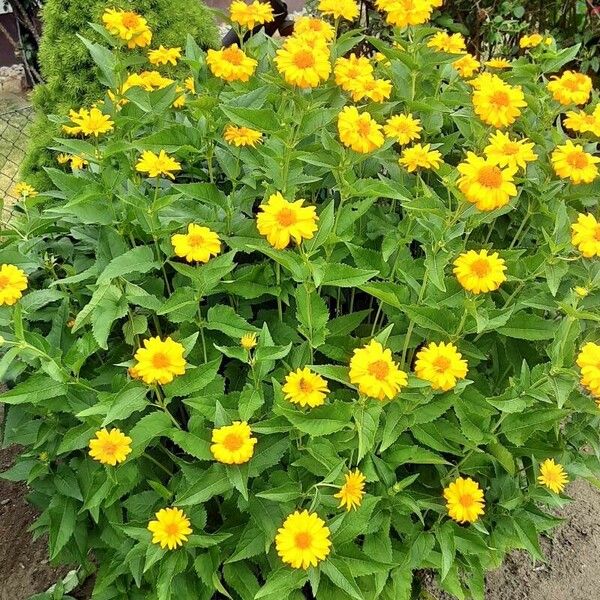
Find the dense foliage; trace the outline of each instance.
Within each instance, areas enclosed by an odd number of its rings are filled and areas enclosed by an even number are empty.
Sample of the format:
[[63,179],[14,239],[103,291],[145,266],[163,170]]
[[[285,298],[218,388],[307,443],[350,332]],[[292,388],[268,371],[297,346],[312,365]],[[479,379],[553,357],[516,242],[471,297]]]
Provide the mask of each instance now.
[[[0,398],[8,407],[3,441],[27,448],[5,478],[27,481],[41,514],[34,531],[48,534],[52,560],[97,567],[94,599],[170,599],[409,600],[415,590],[414,571],[433,568],[443,589],[460,599],[484,597],[484,572],[499,565],[508,551],[522,547],[541,560],[539,536],[559,523],[551,512],[569,500],[562,493],[569,478],[584,477],[596,482],[599,454],[600,349],[597,326],[600,283],[597,162],[598,111],[576,109],[598,99],[588,78],[572,71],[556,77],[578,52],[542,38],[516,61],[484,66],[464,52],[465,42],[427,25],[433,2],[416,15],[399,10],[403,0],[379,0],[386,19],[395,25],[393,44],[369,38],[379,53],[376,58],[348,55],[365,40],[355,29],[336,39],[334,27],[322,21],[303,19],[293,38],[282,43],[258,34],[243,47],[205,53],[190,36],[183,54],[152,44],[151,67],[118,40],[144,38],[146,24],[115,11],[104,15],[101,44],[85,40],[107,94],[95,105],[74,105],[50,151],[62,164],[46,169],[53,188],[44,194],[22,185],[14,219],[3,228],[0,252],[0,374],[10,387]],[[355,14],[352,0],[321,0],[325,15]],[[237,5],[236,26],[252,27],[258,13]]]

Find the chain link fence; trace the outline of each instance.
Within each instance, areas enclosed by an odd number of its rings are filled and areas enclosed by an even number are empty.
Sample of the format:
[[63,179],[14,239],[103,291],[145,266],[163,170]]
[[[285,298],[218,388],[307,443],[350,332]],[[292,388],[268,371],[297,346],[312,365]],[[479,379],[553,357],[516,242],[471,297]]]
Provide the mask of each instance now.
[[4,209],[8,209],[17,200],[12,194],[12,189],[17,182],[21,163],[24,157],[28,141],[28,127],[33,118],[34,112],[32,106],[27,106],[0,113],[0,200],[4,199]]

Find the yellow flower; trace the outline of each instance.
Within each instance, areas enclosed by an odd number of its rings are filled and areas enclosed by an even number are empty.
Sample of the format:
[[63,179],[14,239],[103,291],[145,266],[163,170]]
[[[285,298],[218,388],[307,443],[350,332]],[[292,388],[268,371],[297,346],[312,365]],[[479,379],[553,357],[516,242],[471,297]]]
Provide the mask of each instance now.
[[564,72],[560,77],[554,76],[548,84],[548,89],[552,94],[555,100],[564,105],[574,104],[578,105],[585,104],[588,100],[593,88],[592,79],[587,75],[569,70]]
[[182,95],[177,96],[173,102],[172,103],[172,107],[178,109],[178,108],[182,108],[186,104],[187,100],[185,93],[182,94],[181,92],[184,92],[184,88],[181,86],[177,86],[176,88],[176,92]]
[[57,155],[57,162],[62,165],[67,163],[70,161],[71,157],[69,154],[61,153]]
[[369,153],[379,148],[383,145],[385,140],[382,131],[382,126],[375,121],[368,112],[360,113],[356,107],[352,106],[347,106],[343,108],[338,117],[338,130],[340,139],[344,145],[359,153]]
[[[136,85],[140,85],[147,91],[151,91],[164,88],[174,83],[175,80],[162,76],[158,71],[155,70],[151,71],[145,71],[138,75],[139,80],[135,77],[133,81],[130,81],[130,86],[133,82]],[[129,82],[129,78],[125,83]]]
[[457,183],[459,188],[469,202],[475,204],[478,209],[484,211],[491,211],[506,205],[512,197],[517,196],[517,189],[512,179],[516,172],[516,167],[500,168],[488,159],[482,158],[469,151],[466,160],[459,164],[457,168],[460,174]]
[[27,289],[27,277],[24,271],[11,264],[2,264],[0,267],[0,306],[5,305],[14,305],[22,296],[22,292]]
[[393,361],[391,350],[383,347],[381,343],[373,339],[366,346],[354,350],[350,363],[349,379],[351,383],[357,385],[360,393],[369,397],[381,400],[394,398],[402,387],[406,386],[408,382],[407,374],[399,368],[397,363]]
[[254,447],[257,442],[256,438],[251,437],[251,430],[247,422],[234,421],[231,425],[213,429],[212,434],[212,445],[209,447],[213,456],[219,462],[231,465],[234,464],[243,464],[249,461],[253,455],[254,451]]
[[384,126],[385,135],[389,138],[394,140],[401,145],[405,145],[415,140],[419,140],[422,129],[420,120],[409,114],[402,114],[398,115],[394,115],[387,120]]
[[153,533],[152,544],[158,544],[163,549],[173,550],[184,544],[187,540],[192,531],[189,520],[181,509],[175,508],[166,508],[158,511],[155,516],[155,520],[148,522],[148,530]]
[[209,49],[206,58],[206,62],[213,75],[230,82],[238,80],[246,83],[254,73],[258,64],[256,60],[249,57],[235,44],[231,46],[219,50]]
[[132,451],[131,447],[132,439],[122,433],[119,429],[115,428],[110,431],[104,428],[96,432],[95,436],[89,443],[89,455],[95,460],[103,464],[113,466],[125,461],[127,457]]
[[257,227],[260,234],[265,236],[270,244],[275,248],[280,250],[286,248],[292,240],[297,244],[301,243],[303,239],[311,239],[318,228],[316,223],[318,219],[315,206],[303,206],[304,200],[299,200],[292,202],[288,201],[278,192],[270,196],[266,204],[261,204],[259,208],[260,212],[257,216]]
[[572,236],[572,244],[577,247],[585,258],[592,258],[596,256],[600,257],[600,222],[591,214],[585,214],[579,213],[577,223],[571,224]]
[[563,122],[564,126],[572,131],[583,133],[591,132],[595,135],[600,137],[600,105],[598,105],[591,114],[587,113],[583,110],[577,111],[570,111],[566,113],[566,117]]
[[483,492],[477,483],[470,478],[466,478],[458,477],[455,481],[451,483],[443,491],[449,516],[454,520],[460,523],[472,523],[477,521],[480,516],[484,514],[484,508],[485,504]]
[[480,62],[471,54],[467,53],[462,57],[452,63],[453,67],[457,70],[460,76],[464,78],[469,78],[473,76],[475,72],[479,70],[480,66]]
[[321,82],[327,80],[331,71],[331,65],[329,59],[329,50],[324,46],[317,46],[312,48],[306,44],[302,38],[291,37],[286,40],[281,48],[276,52],[275,61],[278,70],[283,76],[287,83],[304,89],[317,87]]
[[329,15],[336,19],[340,18],[351,21],[355,20],[359,15],[359,6],[355,0],[320,0],[317,7],[319,11],[325,15]]
[[419,378],[430,382],[433,389],[438,390],[447,391],[455,387],[459,379],[463,379],[467,376],[468,365],[467,361],[463,359],[461,354],[453,344],[441,342],[437,344],[433,342],[421,350],[416,354],[415,373]]
[[493,58],[485,62],[485,65],[491,68],[501,70],[511,68],[512,63],[506,59],[502,58]]
[[364,494],[364,489],[366,478],[357,468],[356,470],[345,475],[345,482],[338,493],[334,495],[335,498],[339,498],[340,500],[339,508],[345,507],[347,511],[358,508],[361,505]]
[[391,61],[382,53],[378,51],[373,56],[376,62],[381,63],[385,66],[387,67],[391,66]]
[[175,234],[170,238],[176,255],[183,258],[188,262],[200,262],[205,263],[209,261],[212,256],[216,256],[221,250],[221,243],[218,234],[206,227],[191,223],[188,226],[187,234]]
[[543,36],[538,33],[535,33],[530,35],[525,35],[520,38],[519,44],[521,49],[531,48],[536,47],[541,44],[544,39]]
[[70,158],[71,168],[74,169],[78,169],[80,170],[85,166],[89,164],[88,161],[77,155],[72,155]]
[[427,0],[386,0],[377,2],[377,6],[387,13],[386,18],[387,23],[393,26],[402,28],[411,25],[419,25],[427,22],[430,18],[434,7],[432,3]]
[[172,382],[175,376],[185,374],[184,346],[168,337],[163,342],[158,336],[143,340],[144,347],[137,350],[134,357],[138,362],[134,367],[136,375],[140,378],[147,384],[151,384],[155,383],[166,384]]
[[249,351],[257,346],[257,334],[253,332],[247,333],[242,336],[240,340],[240,344],[245,350]]
[[368,98],[374,102],[382,102],[390,97],[392,90],[392,85],[391,81],[383,79],[367,78],[357,80],[357,84],[352,92],[352,97],[353,101],[358,102],[364,98]]
[[193,94],[197,93],[196,92],[195,82],[194,77],[190,76],[185,79],[184,83],[184,87],[185,89]]
[[169,64],[176,66],[178,60],[181,56],[181,47],[176,47],[166,48],[161,44],[158,49],[150,50],[148,54],[150,64],[157,65],[157,66]]
[[329,392],[328,386],[326,380],[306,367],[297,370],[288,374],[285,379],[285,383],[282,389],[285,399],[295,404],[302,406],[316,407],[324,404],[326,397]]
[[584,298],[588,296],[590,292],[586,287],[580,286],[575,286],[574,290],[576,294],[579,298]]
[[499,129],[509,126],[520,116],[522,108],[527,106],[521,86],[512,86],[506,83],[496,75],[485,73],[479,76],[472,98],[475,113],[479,116],[482,121]]
[[551,160],[555,173],[560,177],[564,179],[568,179],[574,184],[590,183],[594,181],[598,175],[598,167],[595,165],[600,162],[600,158],[594,156],[586,152],[581,145],[575,145],[571,140],[567,140],[565,144],[556,148],[551,155]]
[[341,57],[336,60],[334,68],[335,83],[345,91],[350,92],[354,92],[362,81],[373,79],[373,67],[369,60],[363,56],[358,57],[353,53],[347,58]]
[[461,254],[454,262],[454,273],[462,287],[475,294],[484,293],[496,290],[506,279],[504,272],[506,269],[504,260],[499,257],[498,253],[488,254],[488,251],[484,249],[477,252],[473,250]]
[[158,177],[162,175],[175,180],[174,172],[182,170],[180,163],[161,150],[158,155],[151,151],[143,151],[142,154],[135,167],[138,172],[147,173],[149,177]]
[[438,32],[428,41],[427,46],[436,50],[439,52],[443,52],[451,54],[461,54],[466,52],[465,40],[462,34],[458,33],[455,33],[451,35],[444,31]]
[[283,562],[295,568],[307,569],[310,565],[314,567],[328,556],[331,547],[330,532],[324,521],[315,514],[305,510],[301,512],[296,511],[287,517],[275,538],[277,552]]
[[577,358],[577,364],[581,371],[581,376],[580,383],[596,400],[600,407],[600,345],[592,342],[587,342],[582,348]]
[[308,16],[302,16],[294,21],[294,35],[299,37],[306,33],[315,34],[320,35],[325,42],[329,42],[333,40],[335,32],[334,28],[330,24],[323,20]]
[[242,126],[239,127],[231,124],[226,127],[224,134],[224,138],[228,143],[236,146],[237,147],[248,146],[255,147],[257,143],[260,143],[262,139],[262,133],[258,131]]
[[413,172],[419,168],[438,170],[442,162],[442,157],[440,152],[436,150],[431,150],[431,144],[415,144],[414,146],[404,149],[398,163],[407,169],[408,172]]
[[16,197],[26,198],[30,197],[34,197],[38,195],[37,190],[32,186],[24,182],[19,182],[14,186],[12,190],[12,194]]
[[270,4],[256,0],[250,4],[246,4],[243,0],[235,0],[231,3],[230,10],[230,15],[231,21],[238,24],[242,27],[252,30],[258,25],[262,25],[273,21],[274,17],[273,10]]
[[566,473],[562,465],[555,463],[554,459],[547,459],[542,463],[540,465],[540,474],[538,477],[538,482],[545,486],[553,492],[558,494],[562,492],[569,481]]
[[528,162],[536,161],[537,155],[533,152],[534,144],[527,139],[513,141],[509,135],[500,131],[496,131],[490,138],[489,145],[485,147],[484,152],[487,158],[491,163],[502,167],[519,168],[526,169]]
[[151,42],[152,37],[152,33],[147,24],[147,20],[134,12],[108,8],[102,16],[102,20],[107,30],[112,34],[127,42],[129,48],[142,47],[148,46]]
[[89,110],[83,108],[78,111],[70,110],[69,117],[74,126],[67,125],[63,125],[63,130],[70,135],[77,135],[81,133],[87,136],[93,135],[97,137],[101,134],[112,131],[114,127],[114,123],[109,116],[103,114],[98,108],[94,107]]

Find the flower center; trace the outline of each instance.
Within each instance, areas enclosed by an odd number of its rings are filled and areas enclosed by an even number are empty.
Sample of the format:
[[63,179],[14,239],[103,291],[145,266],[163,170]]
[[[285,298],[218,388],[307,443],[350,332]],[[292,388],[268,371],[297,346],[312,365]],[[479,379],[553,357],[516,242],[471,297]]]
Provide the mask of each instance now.
[[572,91],[578,91],[580,87],[581,82],[579,78],[575,77],[567,79],[563,82],[564,87],[569,90]]
[[192,234],[188,235],[188,242],[191,247],[196,248],[203,245],[205,240],[204,239],[202,235],[198,234]]
[[481,258],[474,261],[471,266],[471,271],[479,277],[483,277],[487,276],[490,272],[490,267],[489,262],[485,259]]
[[474,499],[472,495],[468,494],[464,494],[459,497],[459,502],[464,508],[468,508],[474,505]]
[[167,523],[165,526],[165,533],[169,536],[174,536],[179,535],[179,527],[177,523],[171,522],[173,523]]
[[310,393],[313,391],[313,387],[311,383],[304,378],[300,378],[298,385],[300,389],[303,393]]
[[301,50],[295,54],[294,58],[294,62],[297,68],[302,69],[306,69],[314,66],[315,62],[313,53],[306,50]]
[[586,154],[582,151],[574,151],[569,154],[567,158],[567,163],[572,167],[578,169],[582,169],[588,166],[588,158]]
[[498,107],[507,107],[510,103],[510,98],[508,93],[504,91],[497,91],[492,94],[490,99],[490,103],[495,105]]
[[241,52],[237,48],[229,47],[223,51],[222,55],[225,60],[234,65],[240,65],[242,61],[243,56]]
[[368,136],[369,135],[371,131],[371,127],[369,122],[367,121],[360,120],[358,123],[358,127],[357,127],[360,134],[364,136]]
[[441,373],[445,372],[450,366],[451,364],[450,360],[447,357],[443,356],[438,356],[433,362],[433,364],[437,371]]
[[168,367],[170,363],[168,356],[161,352],[157,352],[152,359],[152,365],[158,369],[162,369]]
[[223,444],[228,451],[234,452],[238,450],[242,447],[243,443],[243,438],[239,435],[234,433],[230,433],[224,438]]
[[499,188],[502,183],[502,172],[498,167],[494,166],[485,166],[480,169],[478,176],[478,181],[482,186],[490,188]]
[[518,153],[519,149],[519,145],[517,143],[513,142],[508,142],[510,143],[507,143],[503,146],[502,151],[504,154],[512,156]]
[[368,368],[368,372],[378,380],[382,380],[386,378],[389,372],[389,367],[387,363],[381,359],[370,364]]
[[287,208],[282,208],[277,214],[277,220],[280,225],[284,227],[288,227],[296,223],[296,215],[291,209]]
[[122,22],[123,26],[127,28],[132,29],[137,27],[139,23],[139,17],[136,13],[130,12],[125,12],[122,17]]
[[303,550],[307,549],[311,545],[312,541],[312,536],[307,532],[300,532],[295,537],[295,542],[297,547]]
[[106,443],[105,441],[103,448],[104,452],[108,455],[114,455],[117,449],[117,445],[113,442],[107,441]]
[[2,289],[8,286],[10,282],[10,281],[8,277],[4,275],[0,275],[0,289]]

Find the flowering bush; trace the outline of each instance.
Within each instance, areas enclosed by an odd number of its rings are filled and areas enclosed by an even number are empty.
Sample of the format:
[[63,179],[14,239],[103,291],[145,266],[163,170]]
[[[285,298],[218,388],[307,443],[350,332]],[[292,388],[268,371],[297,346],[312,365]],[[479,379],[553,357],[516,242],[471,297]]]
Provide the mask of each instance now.
[[[434,4],[423,0],[379,0],[379,8],[394,27],[394,44],[364,38],[357,29],[336,37],[339,18],[355,15],[350,2],[322,2],[328,20],[300,19],[294,37],[279,43],[258,34],[243,46],[203,52],[190,37],[185,50],[152,47],[148,65],[129,60],[125,47],[132,34],[119,11],[109,13],[104,45],[87,43],[107,90],[94,106],[75,106],[52,148],[63,164],[47,170],[55,189],[42,195],[22,186],[20,209],[4,229],[0,254],[0,312],[3,354],[0,371],[11,387],[0,399],[8,406],[3,443],[21,443],[27,449],[5,477],[29,482],[32,502],[42,510],[35,532],[48,532],[52,560],[97,565],[95,598],[410,599],[416,569],[435,569],[442,587],[458,598],[484,598],[484,571],[498,566],[508,550],[524,548],[541,561],[539,535],[559,523],[551,511],[569,500],[562,493],[570,477],[596,478],[599,454],[600,347],[598,337],[600,227],[596,215],[599,112],[587,103],[596,96],[586,75],[560,71],[577,51],[540,43],[512,64],[499,58],[485,66],[464,51],[464,41],[426,25]],[[236,7],[235,26],[268,20],[268,10]],[[377,60],[356,53],[367,41],[377,50]],[[172,63],[187,65],[190,74],[176,81]]]

